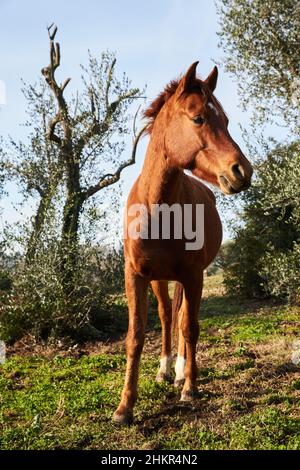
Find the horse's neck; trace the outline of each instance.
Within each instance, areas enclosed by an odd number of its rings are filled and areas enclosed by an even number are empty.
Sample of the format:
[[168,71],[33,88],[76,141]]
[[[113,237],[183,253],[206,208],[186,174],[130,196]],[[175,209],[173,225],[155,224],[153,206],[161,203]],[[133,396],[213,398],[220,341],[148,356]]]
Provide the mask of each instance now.
[[139,181],[139,194],[144,203],[149,207],[152,204],[159,204],[166,203],[170,205],[179,201],[179,196],[183,175],[183,171],[177,168],[171,167],[164,152],[163,146],[152,137],[149,144],[146,155],[141,175]]

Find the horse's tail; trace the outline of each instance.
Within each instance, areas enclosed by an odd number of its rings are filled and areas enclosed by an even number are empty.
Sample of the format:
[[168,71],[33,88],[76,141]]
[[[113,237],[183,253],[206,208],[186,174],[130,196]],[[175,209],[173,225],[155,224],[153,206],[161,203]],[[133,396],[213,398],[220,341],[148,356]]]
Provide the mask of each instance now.
[[172,332],[175,337],[178,335],[178,319],[179,313],[183,298],[183,287],[181,283],[177,282],[176,281],[172,305]]

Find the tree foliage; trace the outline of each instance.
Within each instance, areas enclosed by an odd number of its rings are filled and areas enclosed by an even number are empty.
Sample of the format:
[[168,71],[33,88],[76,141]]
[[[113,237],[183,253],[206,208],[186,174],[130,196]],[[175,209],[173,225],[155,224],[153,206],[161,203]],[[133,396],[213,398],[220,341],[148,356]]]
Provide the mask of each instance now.
[[231,292],[239,291],[248,296],[273,295],[295,301],[299,298],[299,280],[300,260],[299,256],[300,226],[299,182],[300,178],[300,144],[295,142],[289,145],[278,145],[256,168],[256,179],[251,189],[244,195],[245,201],[242,216],[243,223],[236,230],[233,244],[229,246],[229,252],[227,256],[227,262],[223,263],[225,267],[225,283]]
[[285,123],[288,127],[299,131],[300,78],[299,43],[300,17],[300,5],[298,1],[292,0],[218,0],[216,4],[219,15],[219,29],[220,44],[225,52],[224,62],[226,71],[232,73],[237,79],[240,93],[241,101],[246,109],[250,104],[255,110],[255,117],[262,122],[275,116]]

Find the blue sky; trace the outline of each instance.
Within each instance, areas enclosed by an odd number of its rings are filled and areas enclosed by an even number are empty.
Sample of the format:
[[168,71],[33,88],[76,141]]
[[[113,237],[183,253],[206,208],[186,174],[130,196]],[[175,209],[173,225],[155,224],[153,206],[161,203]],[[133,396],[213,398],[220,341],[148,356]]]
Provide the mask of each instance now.
[[[17,138],[22,137],[26,130],[18,125],[25,120],[25,103],[21,93],[21,77],[27,82],[33,82],[39,77],[41,68],[48,64],[48,42],[46,27],[54,21],[59,27],[57,38],[61,44],[62,52],[61,66],[58,72],[58,78],[73,77],[68,90],[75,91],[80,85],[80,71],[79,64],[86,62],[88,48],[95,55],[106,48],[116,52],[119,73],[125,71],[135,85],[141,87],[147,84],[147,96],[149,100],[156,96],[168,81],[183,72],[194,60],[199,60],[198,72],[204,79],[222,55],[222,51],[218,49],[217,24],[218,20],[213,0],[153,0],[146,2],[138,0],[115,1],[93,0],[80,1],[76,0],[52,1],[25,0],[0,0],[1,27],[0,32],[0,55],[1,59],[0,78],[6,84],[7,102],[0,110],[1,135],[9,134]],[[244,146],[239,127],[239,123],[247,127],[249,123],[249,116],[239,108],[236,83],[220,69],[219,79],[216,95],[223,105],[230,119],[230,132],[243,149]],[[126,195],[141,168],[146,141],[139,148],[137,164],[123,173],[124,191]],[[16,200],[15,186],[8,187],[15,194],[2,202],[5,217],[15,218],[11,203]]]

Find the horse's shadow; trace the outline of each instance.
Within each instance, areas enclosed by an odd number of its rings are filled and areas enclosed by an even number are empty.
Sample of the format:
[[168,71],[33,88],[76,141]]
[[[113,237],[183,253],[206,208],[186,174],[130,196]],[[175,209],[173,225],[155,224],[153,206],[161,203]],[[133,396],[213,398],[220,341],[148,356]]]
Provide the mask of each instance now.
[[[242,408],[232,408],[231,416],[224,417],[220,409],[220,404],[217,400],[224,395],[220,392],[215,392],[208,390],[202,390],[197,398],[191,402],[180,402],[180,391],[171,391],[167,393],[158,411],[151,414],[142,414],[136,421],[137,428],[145,437],[150,438],[163,428],[170,426],[169,418],[177,416],[178,419],[172,420],[172,427],[180,429],[184,423],[199,422],[207,422],[209,416],[215,420],[219,416],[220,419],[225,420],[235,419],[241,416],[253,413],[254,408],[261,406],[261,402],[268,394],[268,383],[262,381],[262,387],[254,388],[246,392],[244,391],[241,400]],[[296,373],[300,373],[300,366],[288,362],[273,366],[272,370],[266,370],[263,378],[273,377],[278,379],[283,376]],[[198,386],[201,390],[201,383],[203,386],[208,381],[198,378]],[[228,380],[227,376],[222,377],[218,377],[218,380]],[[291,398],[291,402],[297,399]],[[278,392],[281,392],[279,387]],[[277,390],[274,390],[275,394]]]
[[151,414],[143,415],[135,422],[139,431],[146,437],[150,437],[162,428],[167,422],[168,418],[177,416],[178,420],[175,419],[174,426],[180,428],[182,427],[182,420],[192,421],[204,417],[206,411],[205,407],[210,399],[214,398],[217,394],[210,392],[199,392],[199,395],[191,402],[180,402],[180,392],[170,391],[166,396],[160,408],[157,412]]

